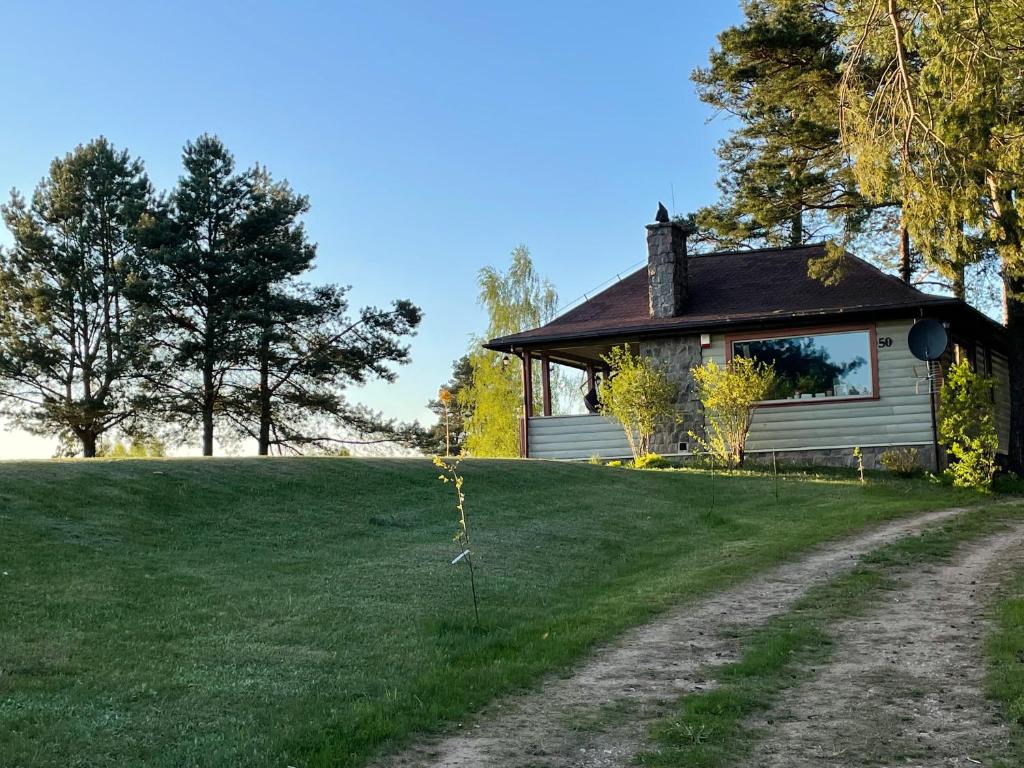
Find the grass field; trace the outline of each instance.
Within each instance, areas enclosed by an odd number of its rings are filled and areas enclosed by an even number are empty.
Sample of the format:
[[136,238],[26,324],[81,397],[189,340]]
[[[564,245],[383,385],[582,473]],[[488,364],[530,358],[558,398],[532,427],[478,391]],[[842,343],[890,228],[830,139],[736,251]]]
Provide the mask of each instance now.
[[987,687],[989,695],[1000,702],[1005,717],[1017,726],[1013,733],[1011,747],[1013,753],[1024,757],[1024,569],[1018,568],[1014,578],[1005,586],[994,605],[991,618],[994,628],[987,640],[986,646],[988,666]]
[[352,766],[420,731],[455,722],[496,695],[531,684],[542,674],[575,661],[593,645],[673,604],[714,591],[821,542],[884,518],[972,501],[972,497],[927,482],[785,476],[776,504],[772,478],[753,475],[716,479],[716,507],[709,508],[710,476],[696,472],[643,472],[570,464],[470,461],[463,464],[482,603],[482,628],[474,628],[464,567],[453,567],[455,518],[449,493],[427,460],[308,459],[111,461],[0,464],[0,766]]

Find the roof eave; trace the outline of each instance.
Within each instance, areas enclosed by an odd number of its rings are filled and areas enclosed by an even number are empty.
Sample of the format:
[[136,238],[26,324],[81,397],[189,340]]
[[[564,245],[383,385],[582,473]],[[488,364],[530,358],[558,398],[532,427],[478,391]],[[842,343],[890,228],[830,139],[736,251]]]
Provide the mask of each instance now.
[[628,336],[640,336],[646,338],[677,334],[683,331],[694,333],[709,332],[731,328],[741,325],[756,326],[774,326],[798,320],[859,317],[865,315],[904,313],[910,314],[921,310],[940,308],[947,309],[960,308],[985,321],[995,330],[1004,331],[1003,327],[966,303],[954,298],[937,297],[930,300],[912,303],[849,308],[833,308],[780,313],[759,316],[725,317],[712,321],[689,322],[681,318],[680,322],[626,326],[590,331],[523,337],[519,334],[492,339],[483,345],[487,349],[499,352],[510,352],[527,347],[539,347],[568,342],[591,341],[622,338]]

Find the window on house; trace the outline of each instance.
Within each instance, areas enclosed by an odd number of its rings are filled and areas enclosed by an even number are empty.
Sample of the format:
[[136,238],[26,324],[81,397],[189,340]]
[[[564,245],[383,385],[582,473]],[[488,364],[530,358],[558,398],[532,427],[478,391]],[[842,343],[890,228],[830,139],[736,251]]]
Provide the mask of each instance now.
[[873,386],[874,378],[870,331],[862,330],[784,336],[769,338],[732,341],[732,354],[755,359],[775,366],[776,379],[769,397],[769,401],[780,401],[869,397],[874,395]]

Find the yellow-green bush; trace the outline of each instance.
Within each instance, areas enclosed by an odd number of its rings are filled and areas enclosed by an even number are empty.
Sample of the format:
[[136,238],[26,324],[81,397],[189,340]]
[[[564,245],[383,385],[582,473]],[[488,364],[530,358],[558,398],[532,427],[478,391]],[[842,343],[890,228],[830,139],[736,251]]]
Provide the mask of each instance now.
[[939,435],[952,460],[947,472],[956,486],[990,491],[996,467],[995,458],[998,447],[998,436],[995,424],[995,409],[993,397],[994,379],[981,375],[974,371],[965,359],[950,368],[941,391],[941,405],[939,415]]
[[660,469],[667,468],[671,466],[667,459],[656,453],[648,453],[641,456],[635,460],[633,466],[638,469]]
[[887,449],[879,457],[879,462],[886,470],[900,477],[911,477],[921,472],[922,468],[918,449],[913,447]]

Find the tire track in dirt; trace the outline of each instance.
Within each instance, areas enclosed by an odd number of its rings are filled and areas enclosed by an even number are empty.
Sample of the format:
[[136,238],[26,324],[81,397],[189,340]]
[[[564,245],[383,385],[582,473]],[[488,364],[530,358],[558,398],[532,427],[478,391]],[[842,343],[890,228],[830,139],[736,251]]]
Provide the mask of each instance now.
[[762,727],[764,736],[746,766],[761,768],[827,768],[896,765],[930,768],[986,765],[1004,749],[1010,735],[996,704],[986,699],[983,689],[987,599],[1024,555],[1024,524],[964,546],[953,561],[905,575],[905,584],[862,617],[841,622],[834,628],[838,641],[830,661],[814,679],[786,693],[768,716],[753,725]]
[[630,765],[633,755],[645,747],[648,726],[668,713],[681,695],[707,687],[704,669],[736,659],[738,641],[721,635],[723,628],[758,625],[784,611],[810,588],[854,567],[862,554],[928,526],[948,520],[965,511],[960,508],[931,512],[886,523],[867,532],[822,547],[794,562],[785,564],[719,594],[675,609],[653,622],[628,631],[613,644],[599,650],[565,678],[548,678],[537,691],[498,701],[456,733],[428,740],[401,753],[383,758],[376,765],[409,768],[484,768],[491,765],[506,768],[602,768]]

